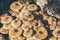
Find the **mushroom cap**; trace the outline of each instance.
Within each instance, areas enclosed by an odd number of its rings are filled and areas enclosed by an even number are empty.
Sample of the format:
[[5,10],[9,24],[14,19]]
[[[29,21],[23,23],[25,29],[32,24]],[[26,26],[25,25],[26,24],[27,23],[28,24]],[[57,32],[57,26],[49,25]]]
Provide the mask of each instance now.
[[20,28],[11,28],[9,31],[9,36],[12,36],[10,37],[15,38],[22,34],[22,29]]

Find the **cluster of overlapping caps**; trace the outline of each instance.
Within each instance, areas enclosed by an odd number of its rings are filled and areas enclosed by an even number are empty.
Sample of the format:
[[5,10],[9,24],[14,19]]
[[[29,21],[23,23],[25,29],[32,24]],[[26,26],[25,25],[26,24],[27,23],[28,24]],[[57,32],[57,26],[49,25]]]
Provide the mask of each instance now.
[[[3,24],[1,28],[0,29],[0,33],[4,34],[8,34],[9,35],[9,39],[12,40],[46,40],[47,37],[48,39],[49,40],[60,40],[60,20],[58,20],[54,17],[48,15],[44,12],[40,11],[42,10],[37,10],[40,8],[35,4],[30,4],[29,0],[28,2],[19,1],[21,2],[17,1],[16,1],[14,2],[10,5],[10,8],[9,13],[6,13],[0,16],[0,23]],[[50,33],[48,31],[49,28],[52,32],[51,31],[52,36],[50,38],[48,37]],[[10,14],[10,15],[9,16],[9,14]],[[44,24],[44,22],[45,22],[45,23]],[[47,24],[46,25],[46,23],[47,23]]]

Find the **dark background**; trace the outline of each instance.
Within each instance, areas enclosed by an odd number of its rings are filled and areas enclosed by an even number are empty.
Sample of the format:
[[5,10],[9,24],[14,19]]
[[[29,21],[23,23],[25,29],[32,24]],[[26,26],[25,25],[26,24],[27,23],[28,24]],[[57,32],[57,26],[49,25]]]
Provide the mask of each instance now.
[[0,0],[0,15],[3,14],[3,13],[8,11],[9,9],[10,4],[15,1],[18,1],[16,0]]

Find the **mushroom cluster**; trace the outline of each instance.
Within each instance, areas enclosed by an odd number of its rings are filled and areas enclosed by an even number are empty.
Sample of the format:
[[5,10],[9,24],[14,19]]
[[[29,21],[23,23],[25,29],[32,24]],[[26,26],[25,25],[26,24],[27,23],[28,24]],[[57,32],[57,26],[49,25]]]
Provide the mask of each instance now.
[[[0,29],[0,33],[2,33],[2,34],[8,34],[9,35],[9,40],[60,40],[60,20],[57,20],[56,18],[48,15],[48,14],[46,14],[45,12],[40,10],[40,7],[38,5],[31,3],[30,1],[24,2],[24,1],[16,1],[14,2],[10,5],[9,13],[6,13],[0,16],[0,23],[3,24]],[[53,35],[52,37],[49,37],[49,35],[51,36],[50,33]],[[49,33],[49,30],[51,31],[53,31]],[[11,14],[9,15],[9,14]],[[58,21],[58,22],[57,22]],[[49,30],[48,29],[49,29]]]

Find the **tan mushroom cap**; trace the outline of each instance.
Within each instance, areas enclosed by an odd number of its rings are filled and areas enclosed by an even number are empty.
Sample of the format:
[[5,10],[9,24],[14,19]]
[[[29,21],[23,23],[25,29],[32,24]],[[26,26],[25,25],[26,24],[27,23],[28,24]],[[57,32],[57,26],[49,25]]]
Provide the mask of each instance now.
[[21,11],[23,14],[28,15],[29,13],[29,11],[27,7],[28,6],[24,6],[22,10]]
[[5,29],[9,29],[12,28],[11,24],[3,24],[3,28]]
[[23,21],[24,24],[29,26],[30,27],[34,26],[35,24],[35,22],[31,21]]
[[55,17],[59,19],[60,19],[60,14],[56,14]]
[[60,29],[56,29],[52,32],[55,37],[60,37]]
[[32,36],[33,32],[32,30],[27,30],[29,31],[24,31],[23,35],[26,37],[28,37]]
[[26,25],[24,24],[21,26],[24,31],[28,31],[29,29],[30,28]]
[[22,34],[22,29],[20,28],[11,28],[9,31],[9,36],[12,36],[10,37],[15,38]]
[[48,21],[49,24],[53,24],[53,22],[56,26],[56,19],[53,17],[49,16]]
[[31,14],[27,16],[27,20],[33,20],[34,19],[34,15]]
[[1,23],[6,24],[11,22],[12,21],[12,17],[10,16],[6,16],[5,18],[1,19]]
[[35,28],[36,34],[33,36],[39,39],[45,39],[48,35],[48,34],[47,30],[43,27],[39,27],[37,28],[38,27]]
[[18,38],[10,38],[10,40],[18,40]]
[[38,20],[38,26],[42,27],[43,26],[45,25],[40,21],[42,20]]
[[57,40],[57,37],[51,36],[53,37],[49,38],[49,40]]
[[25,40],[27,38],[23,36],[19,36],[18,39],[21,40]]
[[39,14],[43,16],[43,20],[48,20],[49,16],[45,13],[43,11],[39,11]]
[[17,2],[13,2],[10,6],[10,9],[15,12],[18,12],[22,7],[22,6],[19,2],[15,1]]
[[7,18],[5,17],[9,15],[6,13],[2,15],[1,16],[0,18],[2,19]]
[[17,19],[15,21],[14,19],[11,23],[12,27],[19,27],[21,25],[21,21]]
[[39,11],[39,14],[43,15],[45,13],[43,11]]
[[28,5],[28,10],[30,11],[34,11],[38,9],[38,7],[36,5],[32,4],[30,5]]
[[9,30],[5,29],[2,27],[0,30],[1,33],[4,34],[8,34],[9,32]]
[[44,13],[42,16],[43,16],[43,20],[47,20],[49,18],[47,14]]
[[54,30],[56,25],[56,19],[55,18],[50,16],[48,19],[48,23],[50,26],[50,30]]
[[30,21],[34,19],[34,15],[33,15],[30,13],[26,14],[25,12],[24,14],[20,13],[20,20],[25,21]]

